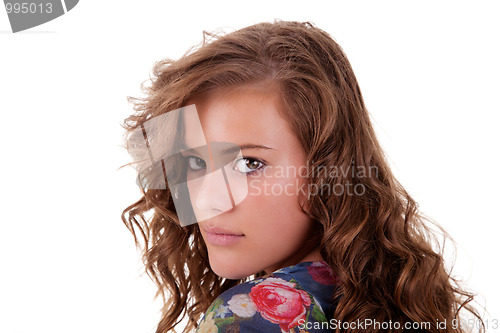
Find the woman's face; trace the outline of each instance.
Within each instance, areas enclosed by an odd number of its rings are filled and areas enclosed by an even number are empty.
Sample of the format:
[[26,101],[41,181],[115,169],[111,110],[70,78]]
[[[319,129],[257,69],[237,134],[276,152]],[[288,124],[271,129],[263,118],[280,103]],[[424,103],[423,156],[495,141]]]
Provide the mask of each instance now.
[[[228,207],[228,194],[214,188],[221,189],[221,185],[215,186],[210,177],[202,177],[188,185],[190,197],[196,216],[211,216],[210,218],[199,222],[199,228],[207,247],[212,270],[219,276],[231,279],[244,278],[263,270],[269,272],[303,261],[322,260],[315,243],[311,246],[305,244],[312,231],[313,221],[301,209],[299,201],[300,188],[306,189],[300,172],[305,166],[305,152],[286,121],[278,112],[280,97],[277,90],[268,85],[253,84],[231,89],[219,89],[198,96],[190,100],[187,104],[195,104],[205,138],[210,150],[210,142],[231,142],[241,147],[241,155],[230,164],[232,170],[248,182],[248,192],[242,201]],[[188,159],[188,172],[195,172],[211,173],[210,161],[206,161],[200,156],[186,155]],[[184,144],[188,147],[198,147],[199,137],[194,137],[187,130]],[[230,233],[236,236],[222,235]],[[184,125],[189,126],[186,119]]]

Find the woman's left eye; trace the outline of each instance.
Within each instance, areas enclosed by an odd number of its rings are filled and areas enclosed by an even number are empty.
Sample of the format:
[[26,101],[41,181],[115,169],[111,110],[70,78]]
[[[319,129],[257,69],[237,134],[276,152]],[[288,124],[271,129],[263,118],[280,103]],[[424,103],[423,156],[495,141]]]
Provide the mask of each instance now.
[[247,174],[258,171],[260,169],[264,166],[264,163],[253,158],[242,158],[237,161],[236,161],[234,165],[234,169],[241,173],[245,173]]

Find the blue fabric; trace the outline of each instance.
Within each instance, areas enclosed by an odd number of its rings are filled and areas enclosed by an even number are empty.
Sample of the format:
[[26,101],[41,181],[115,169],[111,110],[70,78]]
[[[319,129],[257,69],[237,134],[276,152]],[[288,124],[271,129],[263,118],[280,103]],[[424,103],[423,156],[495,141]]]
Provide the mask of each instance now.
[[271,333],[294,332],[329,332],[328,323],[333,316],[336,303],[331,301],[332,296],[338,286],[337,279],[332,270],[325,261],[309,261],[280,269],[266,276],[235,286],[221,294],[210,306],[206,312],[196,332],[200,333],[231,332],[267,332]]

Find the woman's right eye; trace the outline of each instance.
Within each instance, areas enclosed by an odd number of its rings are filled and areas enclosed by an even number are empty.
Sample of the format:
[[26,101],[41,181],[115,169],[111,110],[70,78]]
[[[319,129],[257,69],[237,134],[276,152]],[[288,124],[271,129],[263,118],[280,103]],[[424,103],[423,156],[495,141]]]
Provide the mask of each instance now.
[[190,170],[197,171],[201,170],[206,168],[206,164],[204,160],[198,157],[194,156],[188,156],[187,159],[188,165]]

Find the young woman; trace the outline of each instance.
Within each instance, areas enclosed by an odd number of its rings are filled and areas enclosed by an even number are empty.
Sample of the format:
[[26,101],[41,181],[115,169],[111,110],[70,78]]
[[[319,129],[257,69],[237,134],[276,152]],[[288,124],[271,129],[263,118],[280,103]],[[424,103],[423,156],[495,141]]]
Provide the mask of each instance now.
[[340,46],[325,32],[309,23],[277,21],[258,24],[209,40],[176,61],[167,59],[156,63],[151,86],[146,87],[147,98],[131,98],[136,113],[126,119],[127,146],[139,168],[139,182],[143,191],[142,199],[123,210],[122,219],[133,234],[138,247],[143,237],[144,260],[147,271],[157,284],[165,304],[157,332],[170,332],[187,313],[189,321],[185,331],[212,332],[277,332],[378,331],[463,332],[468,328],[460,325],[459,316],[465,308],[482,324],[481,318],[470,305],[473,295],[461,289],[445,269],[442,254],[434,247],[435,239],[416,203],[392,175],[376,137],[354,73]]

